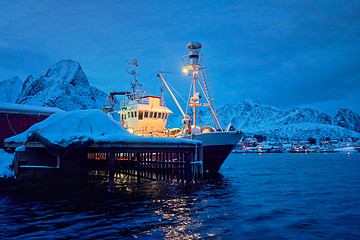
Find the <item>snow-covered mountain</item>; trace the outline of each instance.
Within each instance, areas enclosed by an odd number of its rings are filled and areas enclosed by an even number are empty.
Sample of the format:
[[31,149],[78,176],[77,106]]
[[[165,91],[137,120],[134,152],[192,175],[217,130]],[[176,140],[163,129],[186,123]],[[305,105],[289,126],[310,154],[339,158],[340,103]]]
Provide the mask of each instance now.
[[0,102],[2,102],[15,103],[19,94],[20,94],[22,87],[23,83],[21,79],[17,77],[15,77],[13,78],[8,79],[1,81],[0,82]]
[[[304,140],[310,137],[321,139],[325,137],[329,137],[335,139],[350,137],[360,137],[360,132],[353,131],[359,129],[347,126],[360,126],[355,121],[360,119],[359,115],[349,110],[342,112],[345,120],[341,122],[343,126],[336,122],[337,116],[334,121],[329,115],[310,108],[301,109],[297,108],[287,111],[280,110],[253,100],[246,100],[236,104],[228,104],[218,108],[219,116],[224,129],[230,122],[235,128],[245,132],[248,135],[260,134],[266,136],[271,139],[288,139],[293,140],[300,139]],[[200,116],[198,119],[199,125],[208,125],[212,126],[212,120],[207,110],[198,112]],[[182,116],[175,115],[169,119],[170,127],[180,127]]]
[[[360,115],[347,109],[340,109],[336,116],[333,118],[326,114],[310,108],[301,109],[297,108],[287,111],[280,110],[253,100],[246,100],[236,104],[228,104],[218,108],[219,116],[224,129],[230,123],[237,129],[243,131],[248,135],[261,134],[273,139],[305,139],[312,137],[319,139],[326,137],[335,138],[342,138],[353,137],[360,138]],[[79,63],[69,60],[61,60],[47,71],[45,75],[35,77],[30,75],[23,83],[19,78],[13,78],[0,82],[0,102],[5,102],[55,107],[66,110],[102,108],[106,101],[107,95],[103,92],[89,84],[88,80]],[[208,110],[199,111],[198,123],[203,126],[206,125],[212,126],[212,120]],[[170,127],[181,127],[182,116],[173,114],[169,119],[169,123]]]
[[106,101],[107,95],[103,92],[89,84],[88,80],[79,63],[71,60],[61,60],[47,71],[45,75],[35,77],[31,75],[24,81],[21,91],[15,103],[55,107],[65,110],[88,109],[101,108]]
[[360,116],[356,113],[348,109],[342,108],[338,111],[338,112],[336,116],[335,115],[334,124],[335,124],[339,126],[353,131],[360,132]]

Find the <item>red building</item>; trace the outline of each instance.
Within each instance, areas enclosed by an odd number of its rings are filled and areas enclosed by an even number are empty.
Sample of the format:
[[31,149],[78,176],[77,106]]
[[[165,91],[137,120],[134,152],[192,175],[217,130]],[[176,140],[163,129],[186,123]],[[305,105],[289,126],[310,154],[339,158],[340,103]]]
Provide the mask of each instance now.
[[45,119],[52,114],[58,112],[63,111],[57,108],[37,106],[32,105],[16,104],[4,103],[0,103],[0,148],[4,148],[4,139],[18,134],[23,132],[36,123],[43,121]]

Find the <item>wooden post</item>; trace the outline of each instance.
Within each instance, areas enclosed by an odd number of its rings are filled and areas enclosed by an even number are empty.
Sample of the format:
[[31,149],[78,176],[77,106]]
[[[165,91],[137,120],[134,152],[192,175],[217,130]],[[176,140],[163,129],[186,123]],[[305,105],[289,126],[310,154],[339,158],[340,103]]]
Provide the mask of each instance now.
[[179,167],[178,173],[179,171],[179,181],[183,181],[184,179],[184,167],[183,169],[184,163],[184,159],[185,153],[182,152],[180,155],[178,167]]
[[173,155],[175,153],[171,153],[170,158],[170,163],[172,164],[169,164],[169,169],[168,174],[169,172],[169,176],[168,180],[173,178],[173,171],[174,167],[173,169],[174,165],[173,164],[174,160]]
[[192,157],[192,153],[190,152],[188,153],[186,153],[185,162],[185,177],[186,183],[190,183],[192,179],[192,171],[191,167]]
[[199,161],[201,162],[200,167],[200,176],[202,177],[204,176],[203,169],[203,147],[201,144],[199,151]]
[[138,182],[140,182],[140,180],[142,176],[141,173],[142,175],[142,167],[140,157],[140,153],[136,153],[136,167],[137,165],[136,172]]
[[114,181],[115,165],[115,155],[114,153],[110,153],[109,166],[109,177],[108,175],[109,180],[109,184],[108,189],[109,191],[113,191],[114,187]]

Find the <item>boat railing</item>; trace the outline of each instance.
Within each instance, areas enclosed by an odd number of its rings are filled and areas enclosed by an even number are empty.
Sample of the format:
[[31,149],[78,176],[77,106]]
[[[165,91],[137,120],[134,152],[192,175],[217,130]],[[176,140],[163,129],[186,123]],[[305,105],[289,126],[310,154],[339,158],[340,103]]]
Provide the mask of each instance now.
[[120,108],[121,108],[125,107],[126,103],[123,99],[121,102],[120,100]]

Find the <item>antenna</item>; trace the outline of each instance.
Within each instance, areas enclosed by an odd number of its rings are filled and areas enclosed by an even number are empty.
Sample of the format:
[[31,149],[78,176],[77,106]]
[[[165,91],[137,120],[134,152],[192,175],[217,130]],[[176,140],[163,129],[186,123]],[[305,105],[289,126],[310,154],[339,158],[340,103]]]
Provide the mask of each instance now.
[[164,63],[165,65],[164,60],[164,41],[162,41],[162,46],[163,54],[162,58],[163,56],[163,72],[165,72],[164,67]]
[[[160,82],[161,86],[160,84],[161,96],[162,94],[161,102],[162,106],[165,106],[164,95],[163,88],[164,90],[164,83],[162,82]],[[163,61],[163,74],[165,71],[165,67],[164,52],[164,41],[163,39],[162,43],[163,57],[162,55]]]
[[[138,66],[137,61],[137,59],[132,59],[132,61],[130,62],[128,62],[126,69],[127,73],[134,76],[134,80],[131,82],[132,94],[128,95],[128,97],[132,100],[134,100],[138,98],[137,87],[141,87],[142,86],[138,81],[136,77],[139,76],[136,71],[136,67]],[[128,69],[133,68],[130,70]]]
[[[128,64],[129,64],[128,57],[126,61],[126,65],[125,69],[128,74]],[[127,93],[127,85],[128,79],[128,75],[127,73],[126,76],[126,85],[125,89]]]
[[164,87],[162,87],[164,86],[160,87],[161,93],[161,106],[165,106],[164,95]]
[[[125,68],[127,73],[128,69],[128,62],[129,64],[128,57],[128,41],[125,42],[126,46],[126,67]],[[127,93],[127,86],[128,78],[128,74],[126,74],[126,84],[125,89]]]

